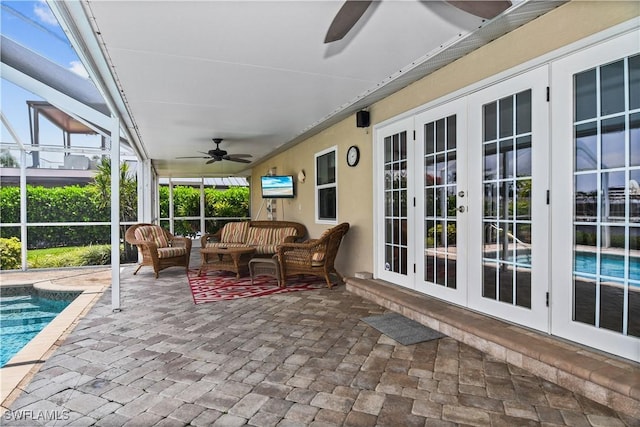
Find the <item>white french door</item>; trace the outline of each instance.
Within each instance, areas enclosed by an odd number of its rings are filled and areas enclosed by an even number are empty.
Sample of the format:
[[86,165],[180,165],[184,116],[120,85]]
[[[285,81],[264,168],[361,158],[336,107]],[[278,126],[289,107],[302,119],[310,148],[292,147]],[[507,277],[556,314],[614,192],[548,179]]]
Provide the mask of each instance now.
[[420,291],[457,304],[465,305],[467,296],[466,255],[468,227],[466,185],[467,178],[466,155],[467,151],[464,143],[466,139],[466,99],[461,99],[429,110],[416,116],[415,121],[416,134],[415,149],[415,170],[420,171],[413,180],[416,189],[416,214],[415,235],[422,237],[417,243],[416,255],[416,289]]
[[468,199],[469,243],[467,251],[469,291],[468,307],[542,331],[548,331],[549,319],[547,303],[549,250],[549,206],[547,200],[549,185],[548,167],[549,135],[547,91],[548,81],[548,66],[543,66],[468,96],[468,157],[469,195]]
[[640,63],[640,39],[635,31],[576,53],[552,64],[552,108],[554,112],[554,140],[551,162],[554,184],[552,196],[553,212],[553,286],[554,292],[552,333],[640,362],[640,184]]
[[449,101],[443,100],[410,117],[376,128],[376,190],[377,240],[376,277],[503,319],[640,362],[640,140],[640,40],[636,29],[617,36],[602,35],[601,41],[560,56],[526,72],[502,79]]
[[376,132],[376,140],[378,145],[376,167],[381,173],[376,175],[376,222],[378,226],[376,234],[377,238],[376,249],[376,277],[407,287],[415,288],[414,278],[415,250],[414,222],[415,215],[413,207],[414,194],[413,185],[410,179],[415,173],[413,161],[414,155],[413,130],[413,117],[387,126]]
[[548,108],[547,97],[548,67],[541,67],[461,98],[430,109],[377,130],[378,162],[378,234],[377,277],[461,305],[547,332],[549,320],[547,304],[548,280],[549,227],[547,193],[549,187],[548,166]]

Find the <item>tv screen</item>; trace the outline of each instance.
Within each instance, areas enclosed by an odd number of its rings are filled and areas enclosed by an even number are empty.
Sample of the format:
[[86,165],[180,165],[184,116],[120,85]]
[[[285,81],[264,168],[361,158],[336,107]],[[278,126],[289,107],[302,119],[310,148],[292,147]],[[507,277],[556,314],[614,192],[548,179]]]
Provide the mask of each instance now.
[[262,176],[261,180],[262,198],[294,198],[295,194],[294,181],[293,176],[287,175],[278,175],[276,176]]

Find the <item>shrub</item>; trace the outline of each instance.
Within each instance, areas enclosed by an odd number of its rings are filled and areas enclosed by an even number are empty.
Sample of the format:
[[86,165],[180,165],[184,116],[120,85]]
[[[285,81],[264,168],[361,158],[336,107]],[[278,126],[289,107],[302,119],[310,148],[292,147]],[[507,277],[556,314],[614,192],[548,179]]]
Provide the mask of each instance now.
[[21,264],[21,244],[19,240],[15,236],[10,238],[0,238],[0,269],[5,270],[16,269],[20,268]]
[[95,265],[109,265],[111,262],[111,245],[93,245],[83,249],[79,254],[80,265],[84,265],[88,266]]

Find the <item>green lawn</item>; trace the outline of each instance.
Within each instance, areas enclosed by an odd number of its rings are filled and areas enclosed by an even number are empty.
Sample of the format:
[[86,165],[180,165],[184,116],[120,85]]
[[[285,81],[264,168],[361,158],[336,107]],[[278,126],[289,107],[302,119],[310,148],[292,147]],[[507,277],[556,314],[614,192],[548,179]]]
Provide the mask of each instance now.
[[65,267],[95,265],[103,265],[110,264],[110,245],[94,245],[90,246],[63,247],[42,249],[27,250],[27,262],[29,268],[46,268]]

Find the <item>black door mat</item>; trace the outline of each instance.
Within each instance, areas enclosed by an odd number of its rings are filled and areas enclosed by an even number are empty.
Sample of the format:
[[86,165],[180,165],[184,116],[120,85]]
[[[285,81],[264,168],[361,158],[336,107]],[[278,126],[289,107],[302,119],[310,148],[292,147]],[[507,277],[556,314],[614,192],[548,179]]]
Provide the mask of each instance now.
[[405,317],[397,313],[389,313],[387,314],[367,317],[360,319],[402,345],[409,345],[441,338],[446,336],[446,335],[427,327],[411,319]]

